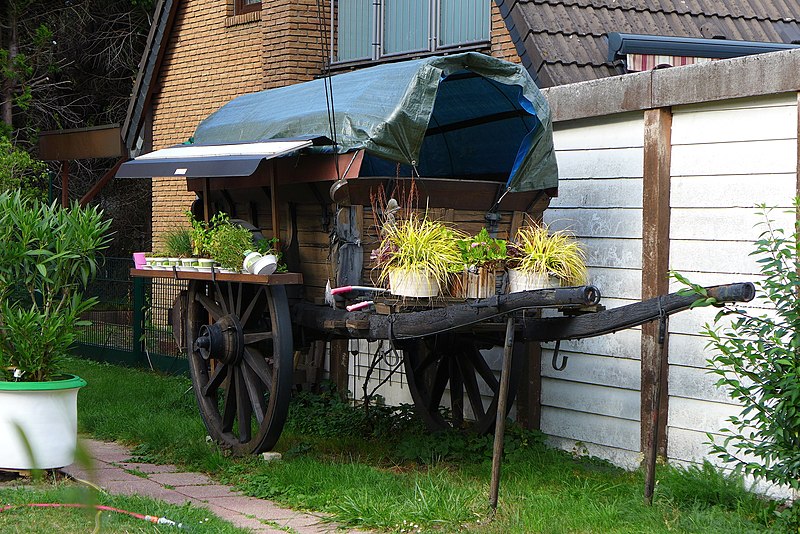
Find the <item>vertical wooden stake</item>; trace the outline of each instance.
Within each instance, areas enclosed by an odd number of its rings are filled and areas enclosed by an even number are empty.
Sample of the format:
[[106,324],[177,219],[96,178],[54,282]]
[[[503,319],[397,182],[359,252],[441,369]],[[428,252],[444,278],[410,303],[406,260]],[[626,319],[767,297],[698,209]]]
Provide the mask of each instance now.
[[507,401],[510,378],[510,371],[514,341],[514,318],[510,314],[507,319],[507,323],[500,384],[499,386],[497,411],[493,450],[490,490],[490,505],[493,511],[496,511],[498,502],[501,465],[503,451]]
[[[644,111],[645,136],[644,141],[642,258],[642,300],[653,298],[668,292],[670,204],[670,177],[672,113],[670,107]],[[651,474],[645,484],[645,499],[650,502],[654,484],[656,453],[666,456],[666,425],[668,409],[668,367],[666,338],[659,344],[659,326],[657,322],[650,322],[642,326],[641,353],[641,449],[645,454],[646,472]]]
[[270,176],[270,189],[271,209],[272,223],[273,237],[278,239],[275,249],[279,252],[281,248],[280,235],[280,223],[278,197],[276,186],[277,178],[277,162],[273,159]]
[[335,339],[330,342],[330,368],[331,378],[336,386],[338,394],[343,401],[347,401],[347,393],[349,386],[349,340],[345,339]]
[[65,160],[61,162],[62,193],[61,198],[61,203],[63,208],[69,207],[69,161]]

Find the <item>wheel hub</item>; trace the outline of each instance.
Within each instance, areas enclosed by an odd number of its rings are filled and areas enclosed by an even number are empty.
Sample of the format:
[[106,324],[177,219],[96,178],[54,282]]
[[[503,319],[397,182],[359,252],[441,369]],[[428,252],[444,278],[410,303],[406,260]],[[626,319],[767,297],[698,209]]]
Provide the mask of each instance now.
[[227,364],[232,364],[241,360],[244,348],[244,335],[238,316],[231,314],[222,317],[213,324],[203,326],[199,329],[198,336],[194,343],[194,347],[205,360],[212,358]]

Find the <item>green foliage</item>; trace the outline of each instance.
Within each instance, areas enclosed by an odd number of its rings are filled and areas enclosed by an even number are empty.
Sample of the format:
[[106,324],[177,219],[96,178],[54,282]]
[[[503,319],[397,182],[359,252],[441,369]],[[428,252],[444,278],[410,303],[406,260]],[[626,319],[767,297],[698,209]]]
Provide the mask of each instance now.
[[378,249],[371,254],[381,269],[380,279],[382,283],[387,281],[390,271],[402,271],[418,273],[426,273],[436,279],[440,289],[447,287],[447,282],[451,272],[462,269],[461,256],[457,241],[463,237],[458,231],[450,228],[443,223],[412,214],[408,219],[383,226],[384,237]]
[[76,204],[68,209],[25,198],[20,191],[0,193],[0,276],[0,332],[0,378],[33,381],[49,380],[59,372],[58,362],[68,351],[75,338],[75,330],[82,325],[80,315],[94,306],[96,299],[83,299],[82,291],[97,272],[98,252],[107,247],[109,240],[107,233],[111,221],[103,221],[102,212],[95,208],[83,208]]
[[250,230],[230,222],[229,217],[225,214],[217,214],[211,221],[211,228],[206,247],[209,254],[224,268],[239,271],[242,267],[242,262],[246,251],[253,248],[253,238]]
[[41,190],[37,187],[47,180],[46,165],[42,162],[33,158],[25,151],[15,147],[7,136],[0,134],[0,192],[21,189],[24,196],[29,197],[41,197]]
[[[800,302],[797,291],[800,286],[799,221],[791,232],[776,227],[769,208],[761,204],[759,211],[764,220],[760,224],[763,230],[751,255],[756,257],[763,278],[756,283],[756,296],[775,310],[759,315],[732,305],[725,305],[717,314],[713,324],[707,324],[701,332],[709,337],[709,347],[715,352],[709,360],[710,372],[718,376],[716,385],[724,389],[731,398],[743,407],[741,414],[728,418],[729,428],[720,429],[723,439],[708,434],[713,452],[726,462],[736,466],[744,472],[778,484],[785,484],[800,490]],[[694,305],[705,306],[717,304],[693,284],[688,287],[700,295]],[[795,199],[793,213],[796,221],[800,199]],[[686,278],[676,275],[677,279],[687,283]]]
[[177,257],[182,258],[191,257],[194,251],[192,241],[192,231],[185,228],[180,228],[169,231],[165,236],[165,247],[167,256],[172,257]]
[[507,244],[505,240],[492,238],[489,234],[485,227],[478,234],[470,238],[458,240],[457,242],[465,268],[488,266],[495,266],[507,259]]
[[206,258],[210,257],[208,249],[210,241],[210,236],[211,228],[209,224],[204,221],[198,221],[188,209],[185,213],[190,222],[191,228],[189,233],[192,251],[192,256]]
[[528,273],[550,274],[561,280],[564,285],[581,285],[585,283],[588,277],[585,262],[585,253],[576,239],[568,233],[561,231],[550,232],[547,226],[542,224],[533,224],[519,228],[513,242],[508,245],[509,266]]

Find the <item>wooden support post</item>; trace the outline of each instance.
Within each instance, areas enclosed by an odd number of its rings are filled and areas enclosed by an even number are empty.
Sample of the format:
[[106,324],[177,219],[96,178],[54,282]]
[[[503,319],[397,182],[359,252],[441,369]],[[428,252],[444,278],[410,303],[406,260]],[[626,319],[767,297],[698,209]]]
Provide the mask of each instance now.
[[276,187],[277,179],[277,162],[273,159],[270,175],[270,192],[271,206],[272,228],[272,233],[274,238],[279,239],[275,247],[277,251],[280,251],[282,245],[280,241],[280,222],[278,198]]
[[347,400],[347,393],[349,386],[349,360],[350,356],[348,339],[335,339],[330,342],[330,368],[331,380],[336,386],[337,391],[342,401]]
[[514,315],[509,315],[507,319],[506,331],[500,384],[498,394],[497,412],[494,439],[489,502],[492,510],[496,511],[498,502],[502,455],[503,453],[507,400],[510,378],[510,371],[514,341]]
[[541,345],[537,342],[516,342],[513,350],[522,352],[521,359],[523,363],[521,371],[522,380],[520,382],[517,398],[517,422],[527,429],[540,429],[541,417]]
[[61,162],[61,171],[62,187],[61,204],[63,208],[69,207],[69,161],[65,160]]
[[[670,174],[672,114],[669,107],[644,111],[645,140],[644,144],[643,195],[642,266],[642,301],[668,293],[670,204]],[[656,453],[665,457],[667,444],[666,428],[669,392],[667,387],[668,377],[667,338],[663,339],[663,345],[659,343],[659,322],[653,321],[642,326],[641,352],[641,445],[646,464],[645,499],[651,501],[654,484]]]

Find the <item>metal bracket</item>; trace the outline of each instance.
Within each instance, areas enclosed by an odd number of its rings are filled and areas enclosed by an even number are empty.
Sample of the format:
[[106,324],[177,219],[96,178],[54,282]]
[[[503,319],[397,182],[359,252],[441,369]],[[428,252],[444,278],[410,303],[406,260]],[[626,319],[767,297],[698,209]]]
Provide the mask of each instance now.
[[561,340],[557,340],[554,347],[552,361],[551,363],[554,370],[558,371],[562,371],[566,368],[568,360],[568,356],[563,356],[563,359],[560,365],[557,362],[560,348],[560,344]]

